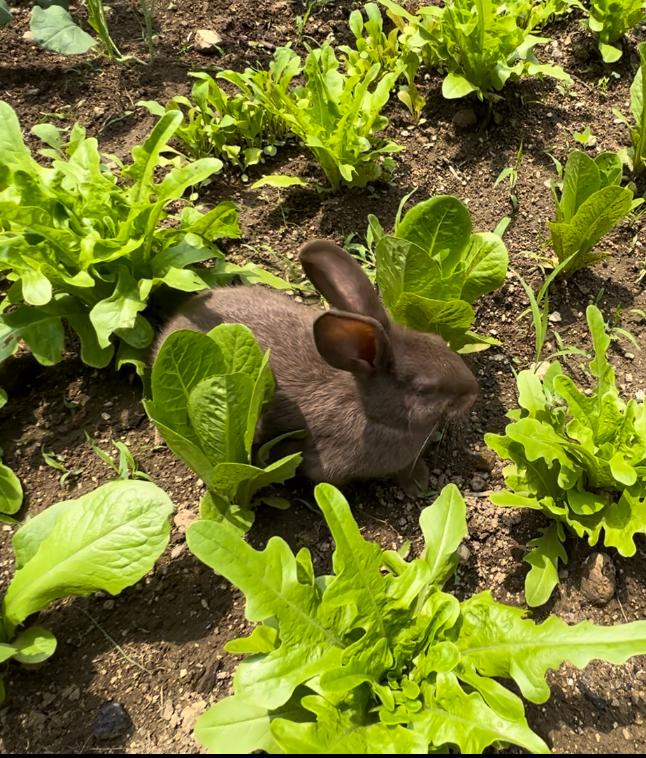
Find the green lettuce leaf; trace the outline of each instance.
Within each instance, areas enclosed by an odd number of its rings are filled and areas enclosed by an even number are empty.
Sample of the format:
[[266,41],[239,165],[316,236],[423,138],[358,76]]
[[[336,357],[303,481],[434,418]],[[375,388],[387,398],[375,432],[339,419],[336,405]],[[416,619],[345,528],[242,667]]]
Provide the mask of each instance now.
[[148,481],[118,480],[107,484],[77,500],[59,504],[55,519],[48,515],[44,520],[46,528],[41,528],[38,516],[27,522],[15,535],[18,544],[28,545],[29,555],[23,554],[21,563],[5,595],[3,606],[5,626],[16,627],[33,613],[43,609],[56,599],[71,595],[87,595],[100,589],[116,595],[125,587],[135,583],[150,570],[168,543],[170,531],[168,519],[174,507],[166,494]]

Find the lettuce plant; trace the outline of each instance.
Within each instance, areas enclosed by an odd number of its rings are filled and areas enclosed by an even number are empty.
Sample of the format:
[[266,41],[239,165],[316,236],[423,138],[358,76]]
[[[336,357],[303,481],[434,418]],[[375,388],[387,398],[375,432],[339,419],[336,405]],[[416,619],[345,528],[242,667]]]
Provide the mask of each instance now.
[[155,101],[147,101],[139,103],[160,118],[169,111],[186,109],[188,123],[179,125],[174,137],[182,142],[191,157],[195,159],[213,155],[243,169],[264,161],[265,156],[275,156],[277,146],[284,144],[286,137],[285,124],[260,105],[256,98],[243,91],[235,96],[229,96],[212,77],[204,72],[190,74],[197,79],[192,89],[192,101],[183,96],[176,96],[169,101],[165,108]]
[[[153,328],[143,314],[152,293],[163,285],[185,291],[202,290],[227,276],[228,268],[223,255],[211,243],[222,236],[238,237],[240,233],[235,206],[227,201],[205,214],[187,205],[178,219],[168,218],[172,223],[160,224],[168,215],[167,206],[180,198],[188,187],[194,186],[222,168],[222,162],[214,158],[203,159],[185,167],[171,169],[160,182],[155,177],[163,152],[182,120],[181,112],[171,112],[162,117],[142,146],[133,147],[133,163],[116,171],[103,162],[95,138],[85,138],[84,130],[77,127],[67,148],[63,150],[61,133],[49,124],[33,128],[50,145],[43,153],[52,159],[50,168],[37,164],[23,141],[17,117],[9,105],[0,102],[0,269],[12,283],[3,304],[0,328],[8,341],[22,338],[42,365],[51,365],[61,359],[64,347],[64,318],[80,338],[82,360],[93,367],[107,366],[119,342],[119,360],[126,360],[151,344]],[[191,264],[216,258],[214,269],[194,269]]]
[[508,265],[508,253],[501,238],[491,233],[473,233],[470,212],[456,197],[439,196],[417,204],[396,225],[393,236],[385,235],[375,218],[371,216],[371,225],[376,244],[376,279],[384,302],[394,320],[414,329],[440,334],[454,349],[469,352],[485,348],[496,342],[468,331],[475,317],[472,305],[481,295],[496,290],[504,283]]
[[605,63],[614,63],[622,57],[622,49],[614,44],[628,31],[638,24],[646,20],[646,8],[641,0],[591,0],[588,9],[588,18],[581,23],[593,32],[597,38],[600,53]]
[[560,200],[553,182],[551,189],[556,212],[556,221],[547,223],[551,233],[550,241],[559,263],[571,259],[562,270],[566,276],[583,267],[591,266],[608,257],[609,253],[593,250],[598,242],[610,231],[634,208],[644,200],[633,201],[633,193],[627,188],[620,187],[623,171],[622,162],[617,154],[609,152],[602,153],[592,160],[585,152],[573,151],[568,158],[563,179],[563,185]]
[[256,492],[271,483],[282,482],[293,476],[301,460],[300,453],[292,454],[268,465],[267,458],[275,440],[264,445],[258,453],[258,466],[252,464],[252,447],[258,420],[273,397],[274,383],[268,361],[248,328],[239,324],[221,324],[207,334],[189,330],[180,330],[170,334],[161,347],[152,371],[152,400],[145,402],[146,411],[171,449],[204,481],[208,489],[200,507],[201,517],[222,521],[242,532],[248,531],[255,516],[249,507]]
[[350,28],[355,37],[356,50],[349,46],[340,46],[339,50],[346,56],[344,62],[350,75],[365,75],[375,63],[379,64],[381,75],[390,71],[396,71],[405,76],[407,83],[401,86],[398,92],[398,97],[406,106],[415,120],[419,121],[426,99],[420,94],[414,81],[421,61],[420,56],[405,44],[405,37],[400,35],[397,26],[387,35],[383,32],[383,18],[377,4],[368,2],[364,8],[368,20],[364,23],[362,11],[357,9],[350,14],[349,22]]
[[447,70],[441,93],[448,99],[461,98],[475,92],[479,99],[500,100],[498,93],[508,81],[514,81],[524,76],[549,76],[571,83],[569,75],[558,66],[539,63],[533,48],[550,40],[530,34],[534,25],[539,23],[541,16],[517,14],[508,4],[494,0],[448,0],[442,7],[432,6],[419,8],[415,17],[390,0],[380,1],[404,22],[404,36],[408,45],[419,48],[428,67]]
[[[55,652],[56,640],[52,633],[38,626],[21,628],[28,617],[46,608],[57,599],[72,596],[85,596],[100,590],[116,595],[145,576],[165,549],[170,535],[169,517],[173,510],[173,505],[166,493],[150,482],[136,481],[113,481],[80,498],[55,504],[25,523],[15,534],[12,541],[17,569],[4,597],[0,622],[0,664],[11,659],[23,664],[37,664],[49,658]],[[0,677],[0,703],[4,698],[4,689]]]
[[546,602],[558,581],[558,561],[567,562],[567,555],[563,546],[567,533],[586,538],[594,546],[603,535],[606,546],[615,547],[622,556],[635,555],[634,534],[646,532],[646,412],[643,404],[631,399],[627,403],[620,398],[615,382],[615,371],[605,356],[611,340],[599,309],[592,305],[586,310],[595,353],[589,367],[597,382],[590,395],[582,392],[569,377],[563,375],[559,362],[552,363],[542,382],[533,371],[523,371],[518,374],[519,408],[506,414],[511,420],[503,435],[487,434],[484,441],[503,459],[513,461],[503,472],[508,491],[491,494],[491,500],[496,505],[540,510],[556,523],[544,530],[543,535],[530,543],[533,549],[525,560],[532,566],[525,584],[528,605],[536,606]]
[[343,45],[338,48],[345,56],[344,62],[350,75],[363,75],[376,63],[380,65],[382,72],[393,71],[399,68],[402,51],[399,41],[399,30],[395,27],[387,36],[383,30],[383,18],[377,4],[369,1],[363,8],[368,19],[364,22],[362,10],[356,9],[350,14],[349,21],[350,29],[355,38],[355,48]]
[[379,178],[390,165],[381,157],[385,154],[401,151],[401,147],[376,135],[387,126],[388,120],[380,113],[389,100],[390,92],[400,74],[395,70],[384,74],[379,63],[375,63],[364,73],[341,73],[333,47],[327,44],[309,52],[302,73],[304,82],[302,86],[290,87],[292,77],[301,69],[300,59],[289,47],[279,48],[269,72],[258,72],[248,69],[242,75],[229,71],[219,75],[254,96],[277,121],[282,121],[290,132],[311,150],[333,188],[337,189],[343,184],[360,187]]
[[319,484],[314,493],[335,541],[331,575],[315,576],[311,555],[305,547],[295,555],[282,539],[272,536],[263,552],[254,549],[224,525],[209,521],[194,522],[187,530],[187,544],[199,559],[228,579],[247,596],[246,619],[258,623],[250,636],[227,643],[227,651],[247,656],[239,665],[233,681],[234,694],[216,703],[197,722],[194,735],[209,749],[224,753],[248,753],[258,749],[273,753],[411,753],[446,752],[456,746],[464,753],[480,754],[488,745],[512,743],[535,753],[550,753],[546,744],[527,725],[522,700],[497,680],[513,678],[524,696],[533,703],[545,703],[550,693],[544,674],[567,660],[581,668],[595,657],[618,663],[646,650],[646,621],[605,628],[586,622],[571,627],[553,616],[540,626],[524,618],[524,610],[496,603],[488,591],[461,602],[441,589],[457,565],[456,549],[467,533],[464,501],[455,485],[448,485],[419,518],[426,545],[423,555],[410,561],[363,538],[341,493],[329,484]]
[[641,63],[630,89],[631,97],[631,111],[636,124],[632,126],[619,110],[613,108],[613,113],[625,123],[628,127],[632,141],[632,146],[626,152],[627,161],[632,171],[638,174],[646,173],[646,43],[641,43],[638,47]]

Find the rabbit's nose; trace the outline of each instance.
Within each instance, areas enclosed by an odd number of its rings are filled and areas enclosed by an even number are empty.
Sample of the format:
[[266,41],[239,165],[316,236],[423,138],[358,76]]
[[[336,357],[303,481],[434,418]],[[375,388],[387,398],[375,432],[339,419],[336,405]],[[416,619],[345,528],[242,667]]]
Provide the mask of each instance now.
[[454,400],[451,405],[451,414],[455,417],[460,416],[470,409],[479,397],[479,386],[473,374],[463,365],[463,370],[458,372],[451,377],[451,384]]

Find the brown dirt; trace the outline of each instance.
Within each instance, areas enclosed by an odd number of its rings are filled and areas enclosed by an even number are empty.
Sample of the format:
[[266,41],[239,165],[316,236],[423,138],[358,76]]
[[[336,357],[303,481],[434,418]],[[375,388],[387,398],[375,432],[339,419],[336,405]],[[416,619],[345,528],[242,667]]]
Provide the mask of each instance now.
[[[84,440],[84,429],[107,451],[113,439],[126,441],[142,469],[172,496],[178,510],[169,549],[150,575],[115,599],[99,596],[56,603],[39,620],[59,638],[57,654],[38,672],[12,666],[5,679],[8,697],[0,712],[0,753],[203,752],[190,734],[196,715],[210,703],[228,694],[237,659],[222,647],[245,629],[242,596],[190,555],[184,540],[184,528],[196,512],[203,485],[167,449],[154,446],[154,431],[142,408],[139,380],[128,372],[94,371],[82,364],[72,342],[63,362],[52,368],[42,368],[27,354],[20,354],[3,380],[11,399],[0,415],[0,441],[5,461],[21,477],[26,495],[22,516],[34,515],[54,502],[88,492],[113,476]],[[468,202],[477,230],[491,230],[505,214],[513,217],[506,238],[514,267],[535,279],[536,267],[523,251],[538,252],[552,210],[546,180],[556,175],[546,149],[563,161],[574,144],[572,134],[590,124],[599,149],[615,150],[625,145],[627,134],[611,113],[614,106],[627,112],[629,84],[637,67],[636,44],[645,28],[629,34],[622,60],[611,69],[600,62],[590,41],[573,18],[547,30],[556,43],[540,52],[576,75],[572,98],[560,93],[553,81],[526,81],[507,87],[496,111],[498,120],[486,124],[486,109],[476,104],[479,126],[458,132],[451,119],[467,103],[443,101],[436,73],[423,78],[426,124],[414,128],[396,99],[389,105],[390,135],[407,148],[398,158],[392,184],[323,199],[312,190],[272,191],[252,191],[231,170],[218,177],[203,198],[207,203],[230,197],[240,205],[244,239],[225,248],[234,259],[251,259],[283,273],[302,243],[319,236],[342,242],[350,233],[364,234],[369,212],[391,227],[400,199],[417,185],[416,199],[449,192]],[[26,131],[48,113],[67,113],[97,136],[105,150],[125,156],[153,124],[149,114],[135,105],[140,99],[165,99],[189,91],[191,69],[266,64],[271,47],[296,39],[292,23],[303,2],[189,0],[160,6],[156,22],[157,58],[153,67],[133,62],[119,67],[94,54],[67,59],[41,50],[21,38],[29,23],[26,3],[14,10],[15,22],[0,33],[0,95],[16,109]],[[470,557],[455,583],[460,597],[489,587],[498,600],[522,606],[525,544],[538,534],[541,518],[532,513],[503,511],[490,505],[485,493],[470,492],[474,475],[485,476],[487,489],[501,487],[500,463],[489,473],[476,470],[485,432],[504,429],[504,412],[516,403],[512,369],[532,361],[533,340],[526,321],[515,321],[526,302],[519,284],[511,276],[502,290],[478,303],[477,328],[499,337],[502,345],[470,359],[483,393],[472,413],[429,456],[436,489],[451,480],[461,485],[469,504]],[[567,665],[550,675],[552,698],[543,706],[528,706],[529,724],[559,753],[643,753],[646,749],[646,659],[638,658],[619,668],[595,662],[582,673]],[[553,287],[552,309],[563,317],[557,327],[566,344],[588,345],[583,310],[603,287],[600,305],[609,318],[618,304],[625,310],[622,322],[642,342],[646,327],[630,308],[646,308],[643,285],[637,281],[644,257],[642,228],[627,221],[608,238],[613,259]],[[568,543],[570,562],[552,602],[537,615],[555,612],[570,624],[588,618],[605,625],[646,618],[646,540],[638,538],[638,553],[629,561],[608,550],[617,570],[617,594],[604,608],[589,605],[580,591],[581,566],[591,550],[582,541]],[[388,482],[347,487],[346,493],[365,536],[396,548],[408,539],[419,545],[418,516],[426,501],[409,502]],[[320,566],[328,563],[332,548],[325,524],[296,499],[312,499],[311,486],[297,480],[284,490],[295,503],[289,511],[261,510],[250,537],[257,546],[276,533],[295,547],[309,546]],[[137,4],[115,0],[110,24],[121,51],[146,59]],[[612,359],[627,397],[646,387],[645,356],[624,341],[613,344]],[[127,735],[105,746],[92,737],[94,722],[102,703],[112,700],[123,703],[134,725]],[[312,17],[307,32],[319,42],[331,33],[345,43],[351,2],[339,2]],[[278,170],[321,178],[309,156],[295,148],[280,152],[272,164],[250,170],[250,180]],[[499,171],[512,164],[522,139],[525,151],[518,181],[519,210],[512,213],[505,184],[492,188]],[[203,58],[189,46],[192,34],[202,27],[220,32],[224,57]],[[0,589],[7,586],[13,573],[10,526],[0,530]],[[69,470],[81,472],[60,486],[58,473],[44,464],[42,447],[61,455]],[[587,381],[575,358],[566,361],[578,381]]]

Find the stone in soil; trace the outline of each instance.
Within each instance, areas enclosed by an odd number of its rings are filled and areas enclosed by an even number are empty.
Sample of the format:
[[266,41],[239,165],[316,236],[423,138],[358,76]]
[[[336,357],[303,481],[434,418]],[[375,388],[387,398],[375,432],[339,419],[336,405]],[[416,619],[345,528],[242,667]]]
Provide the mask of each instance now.
[[589,602],[598,605],[604,605],[614,596],[616,585],[616,573],[614,565],[610,557],[604,553],[594,552],[585,561],[581,583],[581,591]]
[[455,127],[459,129],[466,129],[475,126],[478,122],[476,114],[474,110],[469,108],[470,109],[461,109],[456,112],[452,118],[452,121]]
[[481,476],[475,475],[471,480],[470,487],[473,492],[481,492],[485,490],[486,486],[486,482]]
[[132,722],[122,703],[111,701],[104,703],[97,716],[93,732],[94,736],[97,740],[111,740],[124,735],[132,727]]
[[187,509],[183,509],[178,511],[174,518],[174,522],[177,529],[183,534],[189,525],[198,518],[197,514]]
[[203,54],[213,54],[217,52],[217,46],[221,45],[223,41],[221,36],[217,32],[210,30],[199,30],[195,32],[194,46],[197,51]]
[[197,720],[205,711],[207,704],[205,700],[199,700],[199,701],[185,707],[182,711],[180,717],[182,724],[182,729],[186,734],[190,733],[193,729]]

